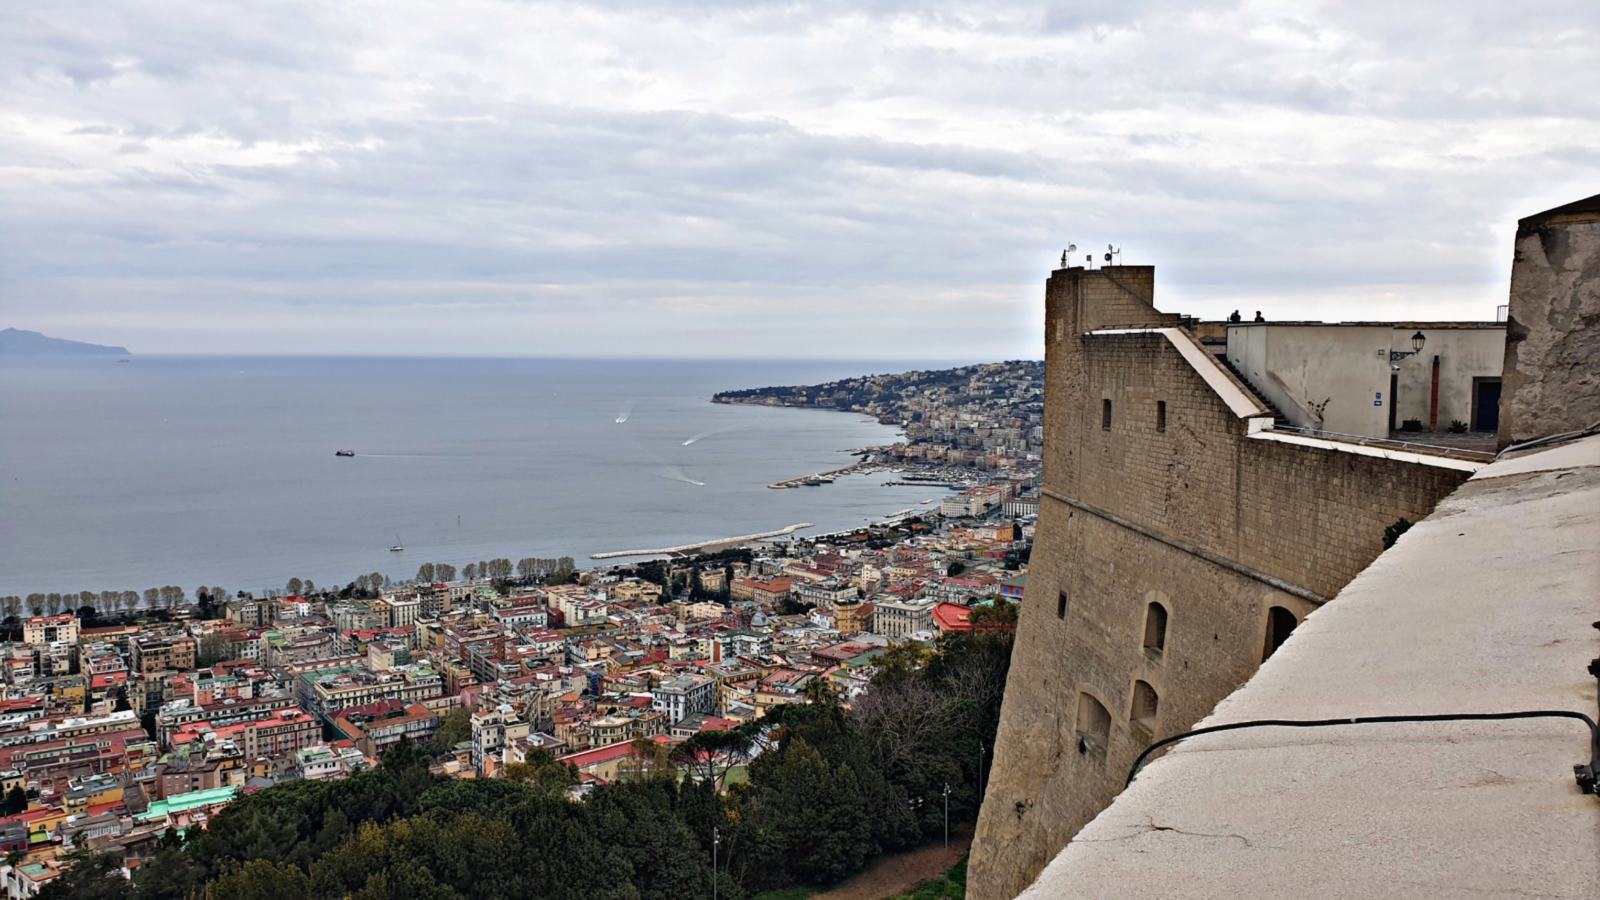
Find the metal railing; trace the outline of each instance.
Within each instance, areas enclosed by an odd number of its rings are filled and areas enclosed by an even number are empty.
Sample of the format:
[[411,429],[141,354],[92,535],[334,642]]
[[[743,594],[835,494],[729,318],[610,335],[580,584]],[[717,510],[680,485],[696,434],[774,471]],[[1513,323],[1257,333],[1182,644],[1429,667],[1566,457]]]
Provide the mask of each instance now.
[[1309,437],[1386,449],[1396,449],[1475,461],[1493,461],[1497,456],[1493,452],[1473,450],[1446,445],[1408,441],[1391,438],[1378,438],[1283,424],[1274,424],[1268,431],[1294,433]]

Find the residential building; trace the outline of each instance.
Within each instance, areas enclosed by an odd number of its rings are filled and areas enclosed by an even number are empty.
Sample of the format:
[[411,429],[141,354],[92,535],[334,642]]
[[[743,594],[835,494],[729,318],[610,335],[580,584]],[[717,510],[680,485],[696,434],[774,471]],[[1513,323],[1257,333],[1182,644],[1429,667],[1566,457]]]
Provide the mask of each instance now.
[[688,715],[695,713],[711,713],[716,709],[717,685],[713,679],[698,675],[680,675],[663,681],[652,691],[653,707],[665,713],[669,724],[675,724]]

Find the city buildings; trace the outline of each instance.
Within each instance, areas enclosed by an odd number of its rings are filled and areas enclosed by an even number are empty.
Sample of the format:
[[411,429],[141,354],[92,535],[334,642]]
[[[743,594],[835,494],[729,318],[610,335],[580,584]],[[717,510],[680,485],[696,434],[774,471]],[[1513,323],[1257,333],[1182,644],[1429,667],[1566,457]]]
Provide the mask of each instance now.
[[[61,874],[54,861],[75,840],[123,856],[135,868],[167,829],[202,827],[242,794],[286,781],[344,778],[376,764],[402,740],[434,754],[433,770],[442,777],[502,777],[507,767],[552,753],[574,768],[584,786],[630,778],[669,764],[671,748],[701,732],[756,722],[774,708],[805,702],[824,684],[849,704],[863,695],[885,647],[960,627],[968,604],[994,601],[1027,563],[1032,519],[1006,515],[1000,498],[1030,495],[1038,487],[1027,473],[973,464],[952,470],[933,430],[898,465],[906,473],[942,479],[959,470],[959,519],[944,519],[935,503],[853,531],[770,543],[678,564],[562,572],[554,585],[530,578],[395,584],[261,599],[240,594],[201,619],[198,609],[136,612],[91,629],[70,614],[25,619],[20,642],[0,648],[0,767],[6,791],[21,791],[28,809],[0,819],[0,843],[9,838],[25,859],[2,870],[13,894],[35,890]],[[907,400],[922,422],[945,422],[940,390]],[[990,434],[971,408],[951,422],[950,436]],[[1002,416],[986,386],[959,395]],[[979,458],[984,446],[962,436],[946,450]],[[437,745],[444,728],[459,737],[450,748]],[[915,454],[942,456],[930,466]]]

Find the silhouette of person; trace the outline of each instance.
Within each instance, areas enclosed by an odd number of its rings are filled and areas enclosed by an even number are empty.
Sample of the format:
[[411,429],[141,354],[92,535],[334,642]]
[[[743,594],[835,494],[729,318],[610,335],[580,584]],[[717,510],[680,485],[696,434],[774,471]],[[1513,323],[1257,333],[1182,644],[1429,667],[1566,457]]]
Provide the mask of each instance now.
[[1229,323],[1237,323],[1242,321],[1242,317],[1239,310],[1235,309],[1228,318]]
[[1266,322],[1261,312],[1259,310],[1255,312],[1253,322]]

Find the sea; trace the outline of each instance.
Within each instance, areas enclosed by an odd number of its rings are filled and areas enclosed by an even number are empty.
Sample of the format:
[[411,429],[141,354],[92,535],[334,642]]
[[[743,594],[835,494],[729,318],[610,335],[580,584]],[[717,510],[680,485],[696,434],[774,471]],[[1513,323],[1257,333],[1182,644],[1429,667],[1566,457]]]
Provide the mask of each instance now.
[[191,595],[200,584],[259,592],[282,589],[292,576],[330,587],[376,571],[398,581],[414,577],[421,564],[568,556],[589,567],[591,553],[673,546],[812,523],[800,536],[856,527],[938,497],[942,488],[887,486],[888,473],[848,476],[828,485],[774,491],[768,483],[851,464],[850,449],[895,442],[898,429],[849,412],[710,403],[718,390],[781,384],[809,384],[857,375],[959,365],[967,361],[705,361],[436,358],[172,357],[138,355],[123,364],[115,356],[0,359],[0,595],[181,586]]

